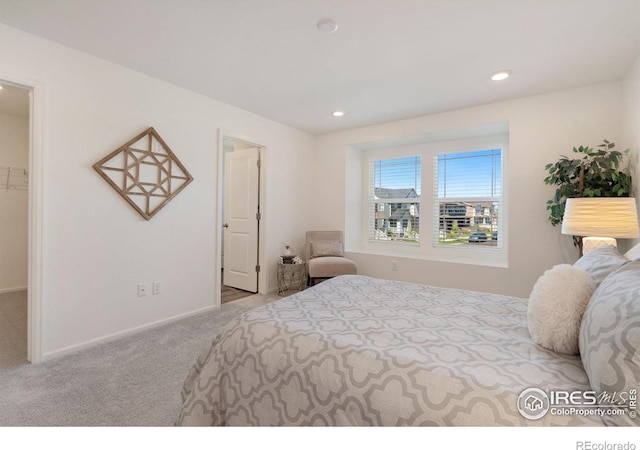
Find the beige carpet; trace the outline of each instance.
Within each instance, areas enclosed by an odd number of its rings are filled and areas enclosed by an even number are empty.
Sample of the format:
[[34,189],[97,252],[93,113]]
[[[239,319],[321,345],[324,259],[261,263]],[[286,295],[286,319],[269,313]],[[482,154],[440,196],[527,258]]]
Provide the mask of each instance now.
[[0,294],[0,368],[8,367],[27,363],[27,290]]
[[281,298],[276,295],[268,296],[257,294],[224,305],[219,309],[208,312],[39,364],[24,364],[12,367],[0,367],[0,426],[171,426],[177,418],[181,408],[180,392],[185,378],[199,355],[206,350],[215,336],[225,324],[243,312]]

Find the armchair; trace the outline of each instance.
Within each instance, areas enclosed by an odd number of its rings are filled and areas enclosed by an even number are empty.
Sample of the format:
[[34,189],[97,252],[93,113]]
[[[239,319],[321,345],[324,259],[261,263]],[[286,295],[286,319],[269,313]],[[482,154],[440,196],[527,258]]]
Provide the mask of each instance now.
[[306,234],[306,247],[308,278],[307,282],[308,286],[313,286],[318,279],[327,279],[340,275],[357,273],[357,267],[354,261],[344,257],[344,250],[343,235],[342,231],[308,231]]

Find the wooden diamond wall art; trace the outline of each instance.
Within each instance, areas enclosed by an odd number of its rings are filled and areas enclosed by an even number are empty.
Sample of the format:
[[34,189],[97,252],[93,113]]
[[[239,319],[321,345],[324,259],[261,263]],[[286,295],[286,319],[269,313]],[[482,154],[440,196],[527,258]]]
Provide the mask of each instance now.
[[142,216],[147,220],[151,218],[193,180],[193,178],[156,131],[151,127],[93,165],[94,169]]

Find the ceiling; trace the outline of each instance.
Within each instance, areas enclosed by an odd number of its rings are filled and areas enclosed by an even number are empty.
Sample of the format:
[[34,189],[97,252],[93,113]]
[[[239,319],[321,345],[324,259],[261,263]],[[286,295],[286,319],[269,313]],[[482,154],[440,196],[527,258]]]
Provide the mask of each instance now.
[[[0,22],[97,56],[294,127],[318,134],[608,81],[620,79],[640,53],[640,0],[106,0],[0,0]],[[329,34],[317,31],[316,22],[328,17],[340,24],[337,32]],[[513,70],[513,76],[504,82],[489,81],[490,73],[505,68]],[[342,118],[332,117],[332,111],[339,109],[347,112]]]

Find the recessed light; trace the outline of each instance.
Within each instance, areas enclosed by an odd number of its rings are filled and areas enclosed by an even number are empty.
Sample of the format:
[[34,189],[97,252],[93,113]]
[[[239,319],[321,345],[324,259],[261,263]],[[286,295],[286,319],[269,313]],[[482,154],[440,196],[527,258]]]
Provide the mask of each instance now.
[[338,25],[335,20],[328,18],[327,18],[320,20],[317,24],[317,29],[322,32],[325,33],[332,33],[338,30]]
[[343,111],[335,111],[331,114],[333,114],[333,116],[338,117],[344,116],[345,112]]
[[1,86],[0,84],[0,90],[4,89],[3,88],[2,84]]
[[510,76],[512,72],[509,70],[501,70],[496,72],[491,75],[491,80],[496,81],[501,81],[506,79]]

